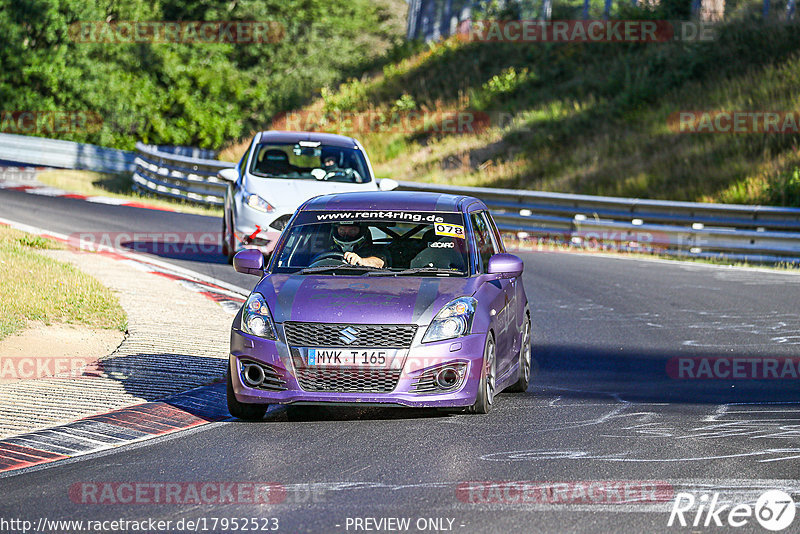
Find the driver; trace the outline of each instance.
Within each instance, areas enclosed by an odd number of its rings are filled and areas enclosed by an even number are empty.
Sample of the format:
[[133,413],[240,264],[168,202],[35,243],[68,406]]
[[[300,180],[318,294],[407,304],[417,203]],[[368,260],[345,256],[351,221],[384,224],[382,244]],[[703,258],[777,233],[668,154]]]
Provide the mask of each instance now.
[[326,180],[338,174],[349,174],[352,170],[341,168],[338,164],[340,154],[338,151],[328,148],[323,148],[320,157],[320,167],[311,170],[310,173],[318,180]]
[[321,161],[322,165],[322,169],[328,172],[332,172],[339,169],[338,165],[336,164],[336,160],[335,156],[329,154],[323,157],[322,157]]
[[344,261],[352,265],[366,266],[380,268],[386,267],[388,262],[388,257],[372,245],[371,235],[368,227],[362,223],[335,223],[332,229],[332,241],[342,250]]
[[344,170],[337,163],[339,154],[337,152],[330,149],[323,149],[320,157],[321,167],[324,171],[328,174]]

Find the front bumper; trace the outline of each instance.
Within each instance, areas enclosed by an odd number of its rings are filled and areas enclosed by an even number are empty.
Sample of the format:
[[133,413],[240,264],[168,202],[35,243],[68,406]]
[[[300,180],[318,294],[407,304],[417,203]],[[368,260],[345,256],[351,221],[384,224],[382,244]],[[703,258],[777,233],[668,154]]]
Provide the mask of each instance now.
[[279,221],[288,221],[292,214],[279,209],[271,213],[263,213],[243,205],[239,205],[233,218],[234,252],[244,249],[257,249],[266,254],[272,253],[282,231],[270,226]]
[[[302,388],[297,378],[291,350],[284,342],[267,340],[246,334],[234,329],[231,338],[230,368],[234,392],[237,400],[244,403],[283,404],[303,403],[322,404],[369,404],[414,407],[463,407],[473,405],[477,395],[484,350],[485,334],[474,334],[452,340],[424,344],[414,343],[405,357],[399,379],[393,390],[388,393],[324,391],[307,391]],[[433,367],[452,362],[465,363],[467,367],[460,385],[451,391],[435,393],[415,393],[414,388],[425,371]],[[267,391],[246,386],[242,379],[240,360],[266,364],[277,370],[284,384],[285,391]]]

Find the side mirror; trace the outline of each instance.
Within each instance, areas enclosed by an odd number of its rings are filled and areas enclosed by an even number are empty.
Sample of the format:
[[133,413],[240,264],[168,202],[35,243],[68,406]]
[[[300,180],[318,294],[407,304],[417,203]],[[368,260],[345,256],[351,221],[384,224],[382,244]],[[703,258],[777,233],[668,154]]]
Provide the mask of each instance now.
[[389,178],[384,178],[379,181],[379,189],[382,191],[388,191],[396,189],[399,185],[397,181]]
[[233,266],[236,271],[244,274],[263,275],[264,263],[264,258],[262,252],[256,249],[245,249],[236,253],[233,259]]
[[229,168],[225,168],[218,171],[217,176],[221,180],[229,182],[236,182],[238,178],[238,172],[236,168],[233,167]]
[[514,278],[519,276],[522,274],[524,267],[523,261],[518,257],[514,255],[506,253],[499,253],[490,257],[488,265],[488,274],[498,274],[502,278]]

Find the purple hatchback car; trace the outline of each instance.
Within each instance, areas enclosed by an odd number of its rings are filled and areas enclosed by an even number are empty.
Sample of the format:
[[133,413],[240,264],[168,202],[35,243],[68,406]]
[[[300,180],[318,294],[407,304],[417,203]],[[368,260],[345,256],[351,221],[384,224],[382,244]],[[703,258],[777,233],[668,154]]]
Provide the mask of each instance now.
[[262,419],[269,404],[318,404],[461,408],[477,413],[488,413],[495,395],[503,390],[526,391],[531,371],[531,316],[521,277],[523,262],[505,251],[500,235],[484,202],[471,197],[419,192],[361,192],[318,196],[301,205],[282,233],[266,269],[261,251],[244,249],[233,258],[236,271],[262,276],[233,322],[227,390],[228,407],[233,416],[244,419]]

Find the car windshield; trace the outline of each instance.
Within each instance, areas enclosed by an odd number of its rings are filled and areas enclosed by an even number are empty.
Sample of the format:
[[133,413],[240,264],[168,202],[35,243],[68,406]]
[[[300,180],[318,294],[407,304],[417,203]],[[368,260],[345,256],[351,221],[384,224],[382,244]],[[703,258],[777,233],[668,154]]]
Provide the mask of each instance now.
[[257,145],[250,166],[250,173],[258,177],[292,179],[300,179],[352,183],[364,183],[372,181],[363,153],[359,149],[327,145],[316,142],[302,142],[296,143],[262,143]]
[[[466,276],[469,271],[469,254],[463,217],[460,213],[380,211],[374,212],[342,211],[306,211],[298,214],[288,232],[282,247],[276,251],[272,273],[322,274],[358,276]],[[361,258],[378,259],[374,264],[352,265],[344,260],[347,252],[353,252]]]

